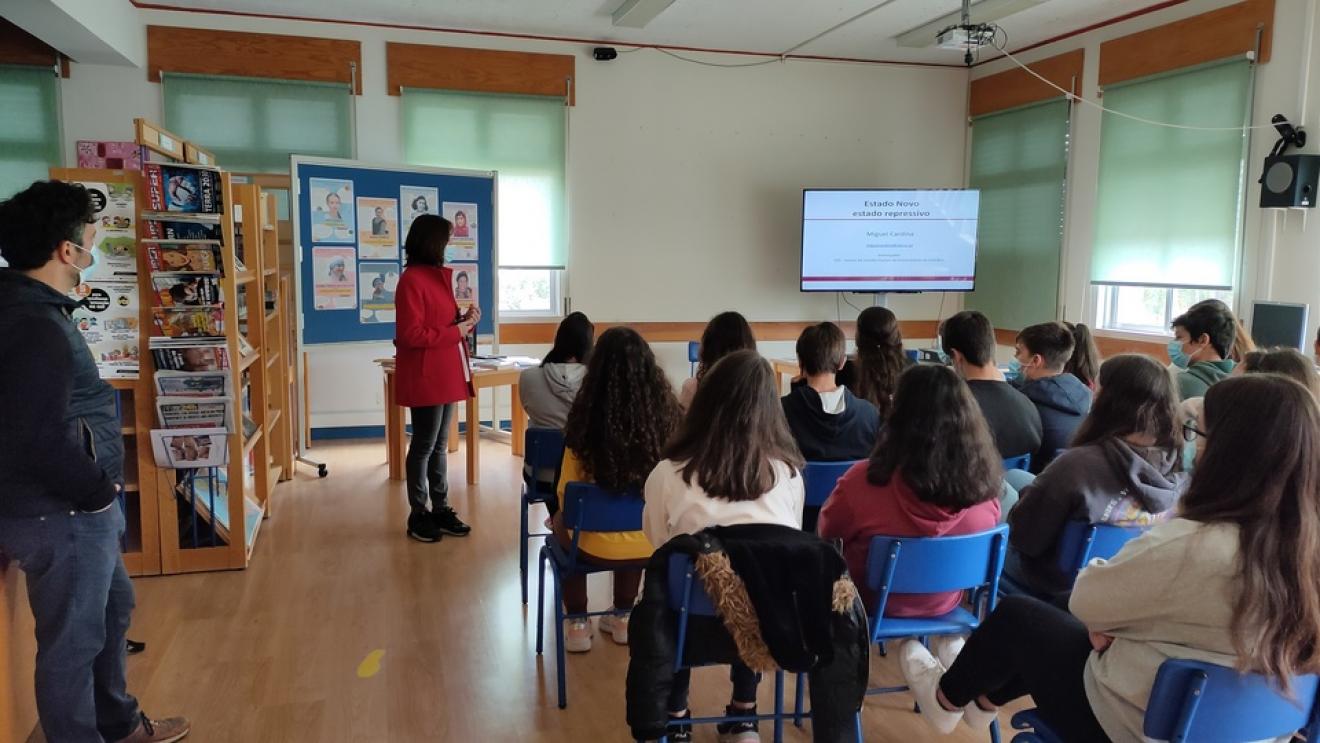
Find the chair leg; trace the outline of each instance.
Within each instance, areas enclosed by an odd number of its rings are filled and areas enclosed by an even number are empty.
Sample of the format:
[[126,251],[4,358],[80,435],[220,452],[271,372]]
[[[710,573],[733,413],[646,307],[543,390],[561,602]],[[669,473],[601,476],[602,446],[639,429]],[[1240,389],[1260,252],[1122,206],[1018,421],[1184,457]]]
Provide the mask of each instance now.
[[878,644],[878,652],[881,657],[887,657],[887,652],[886,645],[884,641],[880,641]]
[[775,717],[773,721],[773,739],[774,743],[782,743],[785,712],[784,714],[784,683],[785,673],[781,670],[776,672],[775,677],[774,707]]
[[859,710],[855,716],[855,735],[856,743],[862,743],[863,739],[863,732],[861,710]]
[[554,619],[555,623],[558,705],[561,710],[567,707],[566,676],[566,657],[564,631],[564,610],[562,600],[561,576],[555,570],[553,598],[555,606]]
[[543,654],[544,635],[543,626],[545,600],[544,602],[544,591],[545,573],[547,557],[543,549],[538,556],[538,591],[537,614],[536,651],[537,655]]
[[520,496],[521,504],[520,543],[519,547],[520,561],[519,565],[521,582],[521,594],[523,605],[526,606],[528,599],[528,577],[527,572],[528,550],[528,522],[529,516],[528,511],[529,507],[525,496]]
[[990,736],[992,743],[1001,743],[1001,736],[998,721],[997,719],[990,721]]
[[800,672],[797,676],[795,696],[794,725],[799,728],[803,728],[803,718],[805,696],[806,674]]

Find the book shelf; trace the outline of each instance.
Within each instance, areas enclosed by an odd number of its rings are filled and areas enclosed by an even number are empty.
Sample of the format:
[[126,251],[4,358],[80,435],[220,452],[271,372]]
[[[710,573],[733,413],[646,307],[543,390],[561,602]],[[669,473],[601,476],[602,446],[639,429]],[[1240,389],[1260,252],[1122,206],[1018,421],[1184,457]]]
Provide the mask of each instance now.
[[[155,417],[152,389],[153,362],[144,347],[145,330],[152,324],[149,270],[140,241],[143,236],[142,225],[139,219],[134,226],[137,241],[133,247],[136,263],[136,273],[115,278],[136,286],[138,295],[137,330],[133,345],[138,359],[137,378],[122,377],[106,379],[115,390],[124,444],[124,487],[118,500],[125,513],[126,530],[121,547],[126,570],[133,576],[157,575],[161,573],[161,546],[159,536],[159,513],[157,491],[157,472],[148,432]],[[132,187],[135,215],[140,214],[145,203],[141,173],[127,170],[68,168],[52,168],[50,174],[51,179],[88,184]]]

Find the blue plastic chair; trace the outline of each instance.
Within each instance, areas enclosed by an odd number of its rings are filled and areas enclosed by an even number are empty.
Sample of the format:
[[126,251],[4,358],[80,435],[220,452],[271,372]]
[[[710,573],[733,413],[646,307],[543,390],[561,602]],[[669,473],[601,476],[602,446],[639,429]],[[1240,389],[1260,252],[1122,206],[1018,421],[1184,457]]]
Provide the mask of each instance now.
[[700,343],[697,341],[688,341],[688,357],[690,364],[690,376],[695,376],[697,367],[700,357]]
[[804,506],[810,508],[818,508],[823,507],[838,481],[857,461],[843,461],[841,462],[807,462],[802,470],[805,492]]
[[614,570],[579,560],[579,541],[583,532],[628,532],[641,530],[644,501],[637,489],[621,492],[613,492],[588,483],[571,482],[567,484],[563,506],[563,522],[573,535],[571,545],[565,548],[553,534],[546,537],[539,556],[539,567],[536,653],[542,655],[544,635],[543,629],[545,582],[545,569],[548,562],[552,572],[557,668],[558,707],[563,710],[567,705],[564,635],[565,619],[609,615],[626,615],[632,607],[604,611],[567,614],[564,609],[562,599],[562,581],[568,576],[607,572]]
[[[685,661],[685,656],[689,619],[693,616],[716,617],[718,613],[695,572],[695,566],[690,554],[670,554],[668,567],[667,596],[669,609],[678,613],[677,644],[675,654],[675,671],[701,666],[716,665],[711,662],[693,665]],[[783,738],[783,725],[785,714],[783,706],[784,684],[784,672],[778,669],[775,673],[774,710],[773,714],[741,715],[728,715],[708,717],[696,717],[680,722],[671,722],[671,727],[680,724],[711,724],[747,721],[773,721],[773,742],[780,743]]]
[[[1060,571],[1069,577],[1069,585],[1075,582],[1076,576],[1095,558],[1108,559],[1117,554],[1125,544],[1145,532],[1145,527],[1131,527],[1108,524],[1092,524],[1083,520],[1074,520],[1066,523],[1062,531],[1056,548],[1057,564]],[[1011,576],[1004,575],[1000,583],[1000,590],[1003,595],[1021,594],[1035,595],[1031,590],[1013,580]]]
[[[1314,674],[1292,679],[1293,699],[1282,695],[1265,677],[1255,674],[1241,674],[1230,668],[1195,661],[1174,659],[1161,664],[1154,683],[1143,722],[1144,738],[1157,741],[1208,743],[1237,743],[1278,738],[1302,731],[1309,742],[1320,740],[1320,699],[1316,696],[1320,684]],[[1023,731],[1014,736],[1013,743],[1064,743],[1063,739],[1048,727],[1034,708],[1015,714],[1011,720],[1012,728]]]
[[[1002,524],[977,534],[929,538],[876,536],[871,539],[867,560],[866,586],[877,595],[876,605],[869,612],[871,641],[875,643],[914,638],[924,641],[935,636],[970,634],[994,608],[1008,540],[1008,526]],[[930,594],[957,590],[971,591],[975,598],[971,612],[960,606],[939,617],[910,618],[885,616],[884,612],[891,594]],[[868,695],[908,691],[908,686],[869,688]],[[996,722],[990,725],[991,741],[999,742],[999,730]]]
[[1016,469],[1026,471],[1030,471],[1031,457],[1030,453],[1003,459],[1003,469],[1007,471]]
[[[524,468],[521,495],[520,537],[519,541],[521,592],[523,605],[528,603],[528,578],[529,540],[534,537],[547,536],[549,532],[530,532],[529,511],[532,504],[543,504],[555,497],[555,486],[558,480],[565,445],[562,431],[548,428],[528,428],[525,433],[524,454]],[[555,474],[553,481],[547,485],[537,479],[538,473],[551,469]]]

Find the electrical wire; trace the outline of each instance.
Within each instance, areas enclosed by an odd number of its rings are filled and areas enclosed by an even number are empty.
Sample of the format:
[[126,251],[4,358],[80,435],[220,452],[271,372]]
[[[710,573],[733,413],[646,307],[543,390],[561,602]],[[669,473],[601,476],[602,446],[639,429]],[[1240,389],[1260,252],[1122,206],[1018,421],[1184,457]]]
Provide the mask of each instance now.
[[736,68],[755,67],[768,64],[784,62],[785,58],[783,55],[755,62],[741,63],[724,63],[708,62],[687,57],[680,55],[663,48],[658,47],[654,47],[654,49],[666,55],[682,61],[704,66],[722,68]]

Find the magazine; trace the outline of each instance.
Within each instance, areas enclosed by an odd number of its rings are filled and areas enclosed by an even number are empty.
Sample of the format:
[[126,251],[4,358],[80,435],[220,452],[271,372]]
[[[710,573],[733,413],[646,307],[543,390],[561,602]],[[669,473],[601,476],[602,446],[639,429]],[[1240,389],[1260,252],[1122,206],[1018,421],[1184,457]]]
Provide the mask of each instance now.
[[155,375],[156,394],[160,396],[203,397],[229,397],[232,392],[232,377],[226,370],[205,372],[167,371],[158,371]]
[[147,201],[149,210],[156,211],[215,214],[223,211],[220,193],[220,173],[214,169],[178,164],[166,164],[150,163],[144,165],[143,171],[147,184]]
[[223,234],[221,226],[218,222],[202,221],[195,221],[180,219],[154,219],[145,214],[145,240],[180,240],[213,241],[219,242],[223,240]]
[[161,428],[171,429],[205,427],[229,429],[232,418],[232,397],[202,398],[169,396],[156,398],[156,404]]
[[177,272],[173,273],[154,273],[151,280],[156,291],[156,307],[212,307],[221,305],[221,295],[217,273]]
[[150,268],[154,272],[219,272],[221,266],[220,245],[219,241],[153,241],[144,241]]
[[179,469],[185,469],[209,467],[221,467],[227,465],[228,445],[228,433],[224,428],[201,427],[170,430],[152,430],[151,435],[156,464],[161,467]]
[[189,307],[173,308],[155,307],[153,311],[153,319],[156,327],[161,335],[170,338],[220,337],[224,335],[223,311],[216,308],[193,308]]
[[156,337],[151,339],[152,351],[155,368],[162,371],[187,372],[211,372],[229,369],[228,349],[223,338],[208,343],[205,339],[181,342],[164,338]]

